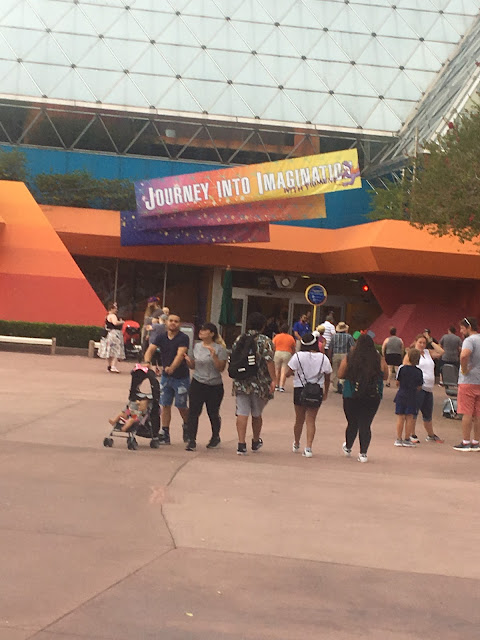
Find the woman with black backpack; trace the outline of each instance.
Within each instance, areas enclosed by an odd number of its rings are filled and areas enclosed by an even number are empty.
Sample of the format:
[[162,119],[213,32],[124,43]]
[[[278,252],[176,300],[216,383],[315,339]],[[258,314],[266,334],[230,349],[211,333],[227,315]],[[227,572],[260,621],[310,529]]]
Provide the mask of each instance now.
[[294,441],[292,447],[294,454],[300,450],[300,440],[305,423],[307,430],[306,446],[302,456],[309,458],[313,457],[312,446],[316,430],[316,416],[323,401],[327,399],[332,369],[329,359],[319,349],[318,336],[308,333],[301,337],[300,350],[288,361],[288,368],[287,377],[294,375],[294,406],[295,412]]
[[360,444],[360,450],[358,461],[364,463],[368,460],[367,453],[371,438],[371,425],[379,406],[383,393],[383,382],[388,379],[389,372],[385,361],[377,350],[371,337],[366,334],[360,336],[356,344],[345,357],[340,364],[337,377],[345,379],[343,390],[343,407],[347,421],[346,436],[343,451],[347,457],[351,457],[352,449],[358,433]]

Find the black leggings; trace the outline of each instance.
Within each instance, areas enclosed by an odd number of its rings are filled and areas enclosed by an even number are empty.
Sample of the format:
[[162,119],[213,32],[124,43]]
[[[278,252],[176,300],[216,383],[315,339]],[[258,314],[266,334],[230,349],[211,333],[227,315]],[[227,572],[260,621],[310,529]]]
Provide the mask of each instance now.
[[344,412],[347,420],[346,437],[346,447],[351,450],[358,433],[360,444],[360,453],[366,454],[371,440],[371,425],[379,406],[380,399],[370,400],[362,400],[350,398],[343,398],[343,404]]
[[187,423],[188,429],[189,439],[195,441],[197,434],[199,417],[202,411],[204,403],[206,405],[207,413],[210,419],[213,437],[219,436],[221,424],[221,419],[219,413],[220,406],[224,395],[224,389],[223,384],[217,385],[209,385],[201,383],[193,378],[189,390],[189,415]]

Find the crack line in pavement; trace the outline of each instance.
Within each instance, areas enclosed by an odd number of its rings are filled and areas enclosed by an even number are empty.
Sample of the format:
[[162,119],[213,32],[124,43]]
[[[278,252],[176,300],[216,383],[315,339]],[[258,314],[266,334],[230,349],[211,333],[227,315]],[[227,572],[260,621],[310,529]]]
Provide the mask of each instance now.
[[35,636],[46,631],[51,627],[70,615],[75,611],[88,604],[98,597],[101,596],[120,584],[127,579],[135,575],[153,563],[176,549],[169,549],[163,552],[149,560],[141,566],[120,578],[100,591],[91,596],[81,603],[38,630],[33,633],[34,634],[25,639],[28,640],[34,640]]
[[[174,549],[177,549],[177,545],[172,531],[170,527],[165,513],[164,512],[164,506],[165,505],[161,504],[160,512],[163,520],[171,539]],[[189,459],[184,462],[178,467],[176,469],[169,480],[165,486],[166,489],[170,486],[177,475],[183,468],[198,456],[193,456],[195,457]]]
[[[53,415],[58,415],[58,409],[39,416],[32,420],[28,420],[22,423],[4,431],[0,432],[0,437],[6,435],[23,427],[32,425],[39,421],[43,419]],[[80,403],[85,401],[85,399],[80,399],[68,405],[63,405],[61,411],[74,407]]]

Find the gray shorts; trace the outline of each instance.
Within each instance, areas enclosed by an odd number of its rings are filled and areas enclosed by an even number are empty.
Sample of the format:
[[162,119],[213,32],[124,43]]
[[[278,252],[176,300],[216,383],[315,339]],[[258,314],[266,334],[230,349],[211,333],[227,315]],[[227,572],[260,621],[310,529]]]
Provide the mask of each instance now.
[[237,393],[236,398],[236,416],[249,416],[250,414],[254,417],[260,417],[269,399],[260,398],[257,394],[251,394]]

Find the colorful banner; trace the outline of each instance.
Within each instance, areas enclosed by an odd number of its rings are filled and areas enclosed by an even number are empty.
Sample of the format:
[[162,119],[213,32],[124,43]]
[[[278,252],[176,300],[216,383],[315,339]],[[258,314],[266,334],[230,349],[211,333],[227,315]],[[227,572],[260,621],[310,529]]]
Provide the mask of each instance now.
[[135,187],[138,213],[143,216],[153,216],[182,211],[192,211],[260,201],[286,199],[317,195],[335,191],[362,188],[356,148],[341,151],[254,165],[230,167],[218,170],[136,182]]
[[270,242],[269,227],[268,222],[239,224],[227,226],[223,225],[206,227],[196,227],[176,229],[150,230],[142,229],[139,224],[140,220],[137,212],[121,212],[120,238],[122,246],[172,245],[207,244],[265,242]]
[[315,197],[298,198],[294,201],[288,201],[282,200],[241,204],[191,212],[179,212],[155,216],[139,216],[138,225],[140,229],[148,229],[152,230],[159,229],[196,227],[205,226],[231,225],[274,221],[326,218],[325,200],[323,196],[313,196]]

